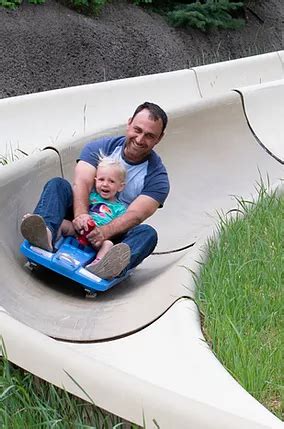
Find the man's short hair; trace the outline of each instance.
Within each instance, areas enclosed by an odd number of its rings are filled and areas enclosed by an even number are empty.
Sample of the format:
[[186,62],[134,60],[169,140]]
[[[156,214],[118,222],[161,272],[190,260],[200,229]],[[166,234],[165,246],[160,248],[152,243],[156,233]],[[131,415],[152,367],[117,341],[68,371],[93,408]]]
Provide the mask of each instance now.
[[156,121],[160,119],[162,120],[162,130],[161,134],[162,134],[166,127],[168,122],[168,118],[167,115],[163,109],[158,105],[154,103],[148,102],[144,102],[144,103],[138,106],[135,111],[131,119],[131,123],[132,122],[135,116],[143,110],[146,109],[150,112],[149,113],[150,118]]

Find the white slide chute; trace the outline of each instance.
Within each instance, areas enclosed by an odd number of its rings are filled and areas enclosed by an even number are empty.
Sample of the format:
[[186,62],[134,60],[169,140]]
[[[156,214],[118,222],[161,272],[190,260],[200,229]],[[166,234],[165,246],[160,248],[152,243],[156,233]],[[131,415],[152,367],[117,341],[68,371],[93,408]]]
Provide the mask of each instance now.
[[[0,264],[1,272],[0,333],[3,338],[9,361],[48,381],[113,413],[147,428],[242,429],[284,428],[282,422],[245,391],[220,364],[203,338],[197,307],[194,301],[194,280],[187,268],[196,272],[205,241],[216,228],[217,212],[231,210],[237,205],[234,196],[250,197],[255,194],[255,186],[261,177],[269,176],[271,183],[280,183],[283,173],[283,150],[280,139],[284,114],[283,104],[284,92],[283,51],[269,54],[168,73],[63,89],[0,100],[1,152],[10,145],[27,152],[29,156],[0,168]],[[156,213],[150,221],[159,233],[158,255],[152,255],[139,266],[127,280],[93,300],[86,300],[80,287],[53,273],[30,273],[24,267],[24,259],[18,251],[21,242],[20,225],[22,216],[33,209],[45,182],[50,178],[63,175],[71,180],[75,162],[85,142],[104,134],[112,135],[124,132],[124,125],[138,104],[147,100],[160,104],[169,114],[169,125],[166,136],[157,148],[169,172],[171,183],[171,193],[164,208]],[[193,244],[180,252],[169,252]]]

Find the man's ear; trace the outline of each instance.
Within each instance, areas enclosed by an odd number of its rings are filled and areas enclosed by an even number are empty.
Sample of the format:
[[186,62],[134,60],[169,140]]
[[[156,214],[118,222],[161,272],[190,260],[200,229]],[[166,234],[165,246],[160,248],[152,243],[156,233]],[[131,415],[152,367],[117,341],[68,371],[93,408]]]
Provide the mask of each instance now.
[[162,132],[159,138],[155,144],[155,145],[159,143],[162,138],[163,138],[165,134],[166,133]]
[[132,120],[132,118],[129,118],[127,122],[126,130],[127,129],[128,130],[131,124]]

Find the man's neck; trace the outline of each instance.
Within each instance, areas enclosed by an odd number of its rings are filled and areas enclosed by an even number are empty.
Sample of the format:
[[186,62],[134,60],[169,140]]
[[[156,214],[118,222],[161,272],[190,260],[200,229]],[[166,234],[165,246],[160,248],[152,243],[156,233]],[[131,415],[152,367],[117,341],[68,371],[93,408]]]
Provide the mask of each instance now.
[[127,156],[127,148],[125,147],[123,151],[123,157],[124,161],[125,161],[131,164],[140,164],[147,160],[147,159],[149,156],[149,154],[146,156],[142,158],[136,158]]

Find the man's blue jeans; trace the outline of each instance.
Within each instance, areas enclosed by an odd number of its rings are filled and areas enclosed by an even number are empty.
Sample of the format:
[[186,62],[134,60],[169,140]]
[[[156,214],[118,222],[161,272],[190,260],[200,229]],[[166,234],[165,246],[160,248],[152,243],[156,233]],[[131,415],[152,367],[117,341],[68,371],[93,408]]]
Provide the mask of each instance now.
[[[34,211],[34,213],[42,216],[51,232],[52,232],[53,242],[55,241],[59,227],[64,219],[73,220],[73,194],[71,185],[67,180],[57,177],[48,181],[44,188],[39,201]],[[115,242],[124,242],[130,247],[131,253],[131,258],[129,264],[123,272],[135,267],[143,261],[148,256],[152,253],[157,243],[157,233],[154,228],[146,224],[142,224],[132,228],[127,232],[119,237],[119,240],[115,240]]]

